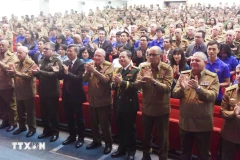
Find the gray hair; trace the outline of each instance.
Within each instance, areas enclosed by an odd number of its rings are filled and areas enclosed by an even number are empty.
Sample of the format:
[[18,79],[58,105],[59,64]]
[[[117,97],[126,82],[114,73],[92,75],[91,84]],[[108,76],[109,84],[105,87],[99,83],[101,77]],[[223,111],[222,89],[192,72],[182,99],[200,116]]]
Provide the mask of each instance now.
[[102,48],[98,48],[95,52],[96,53],[97,52],[101,53],[101,55],[105,57],[106,55],[105,49],[104,51]]
[[201,58],[202,60],[207,61],[207,57],[205,53],[201,52],[195,52],[193,56],[197,56]]
[[163,54],[163,52],[160,47],[156,46],[151,47],[149,50],[155,50],[156,52],[156,54]]
[[55,43],[51,42],[46,42],[45,45],[49,45],[51,50],[55,51]]
[[29,51],[27,47],[25,46],[20,46],[16,49],[19,50],[21,49],[23,52],[28,53]]
[[237,68],[240,69],[240,65],[239,63],[236,67],[237,70]]
[[131,51],[127,50],[123,50],[125,51],[121,51],[123,52],[121,53],[126,52],[127,57],[131,59],[132,55]]

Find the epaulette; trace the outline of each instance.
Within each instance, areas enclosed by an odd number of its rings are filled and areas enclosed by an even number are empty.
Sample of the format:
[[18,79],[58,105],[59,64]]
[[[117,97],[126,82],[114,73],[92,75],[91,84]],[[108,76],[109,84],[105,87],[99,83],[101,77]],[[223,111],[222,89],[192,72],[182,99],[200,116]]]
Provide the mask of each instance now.
[[233,42],[236,44],[240,44],[240,42],[236,41]]
[[184,70],[186,71],[181,71],[181,74],[187,74],[191,72],[191,70]]
[[109,61],[104,61],[104,63],[102,64],[110,66],[112,63],[108,62]]
[[139,68],[135,66],[132,66],[132,68],[139,70]]
[[161,64],[161,68],[166,69],[170,68],[168,67],[170,66],[166,63],[162,62]]
[[226,91],[229,91],[237,88],[238,86],[238,84],[235,84],[231,86],[226,88]]
[[213,76],[211,77],[216,77],[218,75],[215,73],[211,72],[207,70],[206,71],[205,73],[208,75]]

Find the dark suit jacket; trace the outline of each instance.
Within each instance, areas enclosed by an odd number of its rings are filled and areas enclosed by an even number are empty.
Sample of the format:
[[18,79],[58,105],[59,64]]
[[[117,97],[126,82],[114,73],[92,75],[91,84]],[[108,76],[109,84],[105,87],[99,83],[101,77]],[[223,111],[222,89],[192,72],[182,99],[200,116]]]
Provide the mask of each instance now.
[[[71,95],[67,97],[69,98],[69,97],[71,98],[66,101],[70,101],[73,103],[77,104],[86,102],[86,97],[85,93],[83,89],[82,76],[84,72],[84,64],[81,60],[77,58],[77,60],[76,60],[68,74],[69,75],[64,75],[66,74],[62,73],[62,79],[64,80],[63,84],[62,93],[63,101],[67,100],[66,99],[66,94]],[[68,60],[63,63],[67,66],[69,66],[70,62],[70,60]]]
[[[38,65],[39,65],[38,56],[39,58],[40,52],[38,51],[33,55],[32,60]],[[44,57],[40,58],[43,59],[43,58]]]
[[173,52],[173,49],[170,49],[169,53],[168,51],[167,59],[170,60],[171,60]]
[[134,53],[134,46],[132,44],[128,43],[125,45],[124,44],[124,49],[128,50],[132,52],[132,56]]
[[[194,45],[195,47],[195,43],[196,42],[192,43],[189,45],[188,46],[186,50],[186,54],[185,52],[186,57],[189,57],[193,55]],[[200,51],[206,54],[207,54],[207,46],[203,43],[200,48]]]
[[[106,56],[105,60],[109,61],[109,56],[111,53],[113,51],[111,42],[107,40],[106,39],[102,45],[102,49],[106,52]],[[99,43],[98,41],[97,45],[99,46],[100,41]]]
[[115,91],[114,94],[113,108],[118,112],[136,112],[139,110],[138,95],[138,90],[133,86],[137,76],[139,69],[130,65],[125,72],[122,67],[116,71],[121,74],[123,79],[122,84],[121,82],[120,86],[116,86],[114,82],[111,83],[111,89]]

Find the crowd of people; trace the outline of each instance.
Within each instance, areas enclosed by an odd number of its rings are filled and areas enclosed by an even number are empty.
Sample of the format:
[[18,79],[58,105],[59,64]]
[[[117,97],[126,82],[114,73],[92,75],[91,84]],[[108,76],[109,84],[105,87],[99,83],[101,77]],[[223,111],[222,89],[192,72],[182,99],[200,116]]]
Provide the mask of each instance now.
[[[139,109],[138,92],[142,92],[143,96],[142,122],[143,128],[143,160],[150,160],[152,131],[155,125],[158,136],[159,146],[159,160],[165,160],[168,156],[168,128],[170,108],[170,97],[180,98],[180,117],[181,159],[186,160],[191,159],[194,139],[196,142],[199,159],[210,159],[210,139],[213,128],[213,110],[214,104],[222,106],[220,114],[226,119],[221,132],[222,140],[222,159],[228,160],[233,158],[240,143],[239,127],[240,121],[239,87],[240,83],[240,14],[238,5],[228,6],[219,2],[218,6],[208,6],[197,4],[184,7],[166,7],[137,5],[126,8],[107,8],[101,11],[98,7],[94,13],[91,9],[88,15],[74,11],[45,16],[42,12],[37,16],[23,16],[19,19],[13,15],[9,21],[6,17],[2,18],[0,37],[0,111],[2,122],[0,129],[7,128],[7,133],[16,130],[12,133],[16,135],[27,130],[26,122],[28,126],[27,138],[33,136],[36,132],[36,111],[34,100],[36,93],[36,78],[39,82],[38,92],[40,99],[40,106],[41,116],[44,127],[42,134],[38,136],[39,139],[49,137],[51,142],[57,141],[59,135],[58,104],[60,93],[59,81],[63,79],[62,96],[64,111],[68,125],[69,137],[61,144],[65,145],[75,142],[75,148],[83,146],[85,135],[85,130],[82,104],[88,100],[90,107],[91,126],[93,141],[85,148],[92,149],[102,145],[101,132],[105,143],[104,154],[108,154],[112,151],[111,120],[112,108],[115,115],[118,129],[119,147],[111,156],[116,157],[127,154],[127,160],[133,160],[136,150],[136,114]],[[88,96],[84,93],[83,86],[88,85]],[[114,97],[112,97],[112,90],[114,90]]]

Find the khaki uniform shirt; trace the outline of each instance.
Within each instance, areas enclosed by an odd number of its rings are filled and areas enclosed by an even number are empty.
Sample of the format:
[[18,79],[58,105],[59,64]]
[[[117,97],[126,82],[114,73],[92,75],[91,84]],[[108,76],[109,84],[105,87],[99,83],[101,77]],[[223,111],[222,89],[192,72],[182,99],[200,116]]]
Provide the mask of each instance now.
[[171,38],[173,39],[172,44],[172,49],[178,48],[182,48],[185,53],[188,46],[188,41],[182,38],[181,41],[178,41],[174,38],[176,37]]
[[91,73],[85,72],[83,75],[83,81],[85,82],[89,82],[88,87],[88,100],[91,107],[102,107],[113,104],[112,103],[112,96],[110,86],[112,76],[113,72],[113,67],[111,63],[107,61],[105,61],[98,67],[96,67],[97,71],[97,73]]
[[16,66],[16,74],[14,77],[15,87],[16,99],[19,100],[25,100],[30,99],[35,97],[36,91],[36,82],[35,78],[32,74],[31,72],[31,68],[35,65],[34,61],[29,57],[25,57],[27,58],[22,62],[19,62]]
[[0,35],[1,33],[1,38],[8,41],[10,45],[9,44],[9,49],[12,53],[13,51],[13,33],[12,32],[8,30],[8,31],[5,32],[1,31]]
[[0,54],[0,90],[9,89],[13,88],[13,79],[9,76],[7,74],[6,69],[7,69],[9,64],[12,64],[17,62],[18,60],[16,56],[8,50],[9,51],[7,51],[3,54],[4,55]]
[[39,35],[39,39],[44,36],[48,37],[48,33],[46,29],[43,28],[39,31],[37,31]]
[[134,86],[139,89],[142,88],[143,94],[143,108],[142,112],[147,115],[152,116],[160,116],[171,113],[170,112],[170,96],[171,88],[173,80],[173,71],[171,67],[167,64],[162,62],[160,62],[157,68],[157,71],[152,69],[153,77],[153,78],[158,82],[154,84],[150,83],[143,83],[141,82],[142,76],[142,71],[143,67],[147,67],[151,68],[150,65],[152,64],[145,62],[138,66],[141,66],[140,71],[137,76],[136,82],[135,82]]
[[211,41],[215,40],[219,43],[223,41],[224,39],[224,37],[219,35],[220,36],[214,37],[213,37],[210,35],[205,38],[205,43],[206,45]]
[[226,89],[221,105],[221,109],[220,113],[223,118],[225,119],[225,121],[221,130],[221,136],[225,139],[231,142],[240,144],[240,119],[239,119],[234,116],[234,109],[236,105],[240,100],[240,95],[238,83],[234,85],[227,88]]
[[[201,87],[202,88],[198,91],[193,90],[195,89],[190,88],[183,90],[182,90],[178,81],[173,91],[173,96],[180,99],[180,119],[179,124],[181,128],[182,129],[186,131],[193,132],[203,132],[212,131],[213,129],[213,111],[215,100],[218,94],[219,90],[219,82],[218,77],[216,74],[204,69],[198,78],[198,83]],[[185,75],[187,79],[191,79],[195,78],[192,75],[191,70],[187,70],[189,71],[184,71],[180,73]]]

